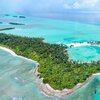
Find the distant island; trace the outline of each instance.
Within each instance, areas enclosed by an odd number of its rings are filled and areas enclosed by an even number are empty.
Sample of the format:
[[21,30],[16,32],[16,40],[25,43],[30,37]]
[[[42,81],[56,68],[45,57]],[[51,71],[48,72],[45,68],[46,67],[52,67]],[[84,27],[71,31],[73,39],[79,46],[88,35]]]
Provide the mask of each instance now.
[[0,31],[8,30],[12,30],[16,28],[10,27],[12,28],[1,28]]
[[21,23],[10,22],[9,23],[9,24],[14,25],[26,25]]
[[77,42],[69,44],[66,44],[67,47],[73,47],[86,46],[100,46],[100,41],[96,41],[94,42]]

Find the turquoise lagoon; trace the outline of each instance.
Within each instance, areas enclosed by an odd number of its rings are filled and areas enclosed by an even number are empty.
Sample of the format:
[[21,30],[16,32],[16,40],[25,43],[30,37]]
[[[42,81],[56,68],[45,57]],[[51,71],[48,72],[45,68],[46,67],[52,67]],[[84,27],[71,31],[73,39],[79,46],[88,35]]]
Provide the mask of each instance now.
[[82,46],[80,47],[70,48],[69,47],[68,52],[70,59],[77,61],[88,62],[92,61],[96,61],[100,60],[100,46]]
[[[0,49],[0,62],[1,60],[0,67],[0,87],[1,85],[0,92],[0,100],[100,100],[100,76],[98,75],[94,77],[83,86],[79,89],[75,89],[77,90],[71,94],[70,95],[63,98],[59,98],[53,97],[55,98],[49,98],[43,95],[36,85],[35,83],[36,79],[32,78],[35,76],[32,73],[35,67],[35,63],[18,57],[12,56],[11,54]],[[10,34],[23,36],[34,37],[39,37],[44,38],[44,42],[62,44],[66,44],[76,42],[83,42],[96,41],[100,41],[100,28],[99,23],[95,24],[91,23],[85,23],[72,21],[60,20],[53,20],[44,18],[40,18],[34,17],[35,18],[28,17],[24,18],[14,17],[11,14],[10,16],[0,15],[0,22],[4,22],[0,25],[0,29],[5,28],[16,28],[12,30],[9,30],[1,31],[1,33],[5,33]],[[100,47],[94,46],[81,46],[83,47],[69,48],[68,51],[70,59],[77,60],[84,62],[95,60],[95,61],[100,60]],[[15,22],[24,24],[26,25],[12,25],[8,23],[10,22]]]

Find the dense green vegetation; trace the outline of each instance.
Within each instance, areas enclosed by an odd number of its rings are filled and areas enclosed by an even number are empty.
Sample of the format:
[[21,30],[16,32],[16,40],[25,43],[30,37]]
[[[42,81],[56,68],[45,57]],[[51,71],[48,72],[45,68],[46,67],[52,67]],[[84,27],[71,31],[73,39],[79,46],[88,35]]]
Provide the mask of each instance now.
[[66,47],[62,46],[63,45],[52,44],[44,43],[42,38],[32,38],[16,36],[3,34],[1,32],[0,37],[0,45],[7,47],[11,49],[17,53],[19,55],[21,55],[34,60],[38,61],[40,65],[38,71],[42,74],[39,74],[39,77],[43,77],[44,79],[44,83],[49,83],[53,88],[58,89],[70,88],[74,87],[77,83],[82,82],[84,82],[88,76],[89,77],[91,74],[95,73],[100,72],[100,61],[96,62],[91,62],[91,64],[84,63],[82,64],[72,61],[68,61],[68,56],[67,52]]
[[0,29],[0,31],[9,30],[16,29],[14,28],[4,28]]
[[9,23],[9,24],[14,25],[26,25],[21,23],[10,22]]

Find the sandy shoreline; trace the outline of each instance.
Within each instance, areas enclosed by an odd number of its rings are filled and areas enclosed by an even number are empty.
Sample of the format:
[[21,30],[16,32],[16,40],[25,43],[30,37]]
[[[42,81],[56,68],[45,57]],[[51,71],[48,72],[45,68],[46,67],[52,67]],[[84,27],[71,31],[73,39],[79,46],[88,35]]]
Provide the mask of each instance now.
[[[45,96],[52,97],[65,98],[63,97],[67,96],[72,93],[76,90],[80,88],[86,84],[88,82],[93,79],[94,76],[100,75],[100,73],[96,73],[94,74],[93,74],[89,77],[87,78],[85,82],[81,83],[79,83],[74,87],[72,89],[68,89],[66,88],[62,90],[56,90],[52,88],[49,84],[44,84],[43,82],[43,78],[39,79],[41,78],[38,78],[38,82],[36,82],[37,87],[40,89]],[[38,69],[37,67],[35,71],[37,72],[34,72],[37,78],[37,75],[36,74],[38,73]]]
[[92,78],[93,77],[97,75],[100,75],[100,73],[94,74],[88,78],[87,79],[84,83],[80,83],[75,86],[74,88],[70,89],[63,89],[62,91],[53,89],[49,84],[44,84],[43,81],[43,77],[41,80],[37,75],[39,74],[38,69],[39,62],[38,64],[38,62],[31,59],[26,58],[22,56],[20,56],[16,54],[14,54],[16,53],[11,50],[7,48],[3,47],[0,46],[0,50],[1,49],[8,52],[14,56],[20,57],[20,58],[28,60],[34,62],[36,64],[36,68],[33,70],[33,74],[37,81],[35,82],[37,87],[38,87],[45,96],[52,97],[56,97],[61,98],[70,94],[76,90],[77,89],[81,87],[87,83],[87,81],[91,80]]
[[27,58],[16,54],[16,53],[9,49],[4,47],[0,46],[0,50],[1,49],[5,51],[10,53],[11,55],[19,57],[23,59],[28,60],[32,62],[34,62],[38,67],[39,63],[37,61],[30,59]]
[[74,43],[66,44],[66,46],[70,47],[74,47],[87,46],[100,46],[100,44],[93,42],[84,42],[80,43]]

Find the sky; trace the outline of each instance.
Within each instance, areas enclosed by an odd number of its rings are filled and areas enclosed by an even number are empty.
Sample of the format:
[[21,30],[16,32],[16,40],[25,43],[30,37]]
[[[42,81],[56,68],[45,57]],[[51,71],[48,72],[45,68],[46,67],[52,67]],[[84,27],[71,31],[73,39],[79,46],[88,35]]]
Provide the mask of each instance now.
[[65,13],[70,11],[71,12],[81,11],[90,12],[99,12],[100,10],[100,0],[0,0],[0,10],[1,14],[3,12],[12,12],[26,14],[33,15],[35,13]]

